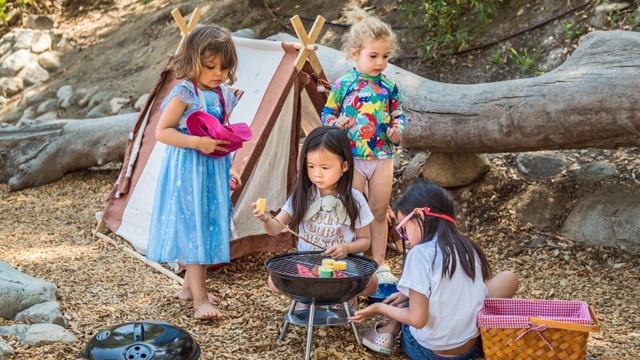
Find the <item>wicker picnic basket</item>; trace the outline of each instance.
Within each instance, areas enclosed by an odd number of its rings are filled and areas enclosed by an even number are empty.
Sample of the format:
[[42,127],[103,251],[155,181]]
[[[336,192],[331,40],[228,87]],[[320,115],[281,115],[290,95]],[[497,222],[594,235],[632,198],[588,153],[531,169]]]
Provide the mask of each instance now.
[[589,332],[599,332],[600,324],[594,312],[585,302],[577,301],[512,299],[485,299],[484,307],[478,314],[478,324],[480,328],[484,352],[486,360],[496,360],[515,359],[522,360],[535,359],[554,360],[559,359],[578,360],[585,359],[587,343]]

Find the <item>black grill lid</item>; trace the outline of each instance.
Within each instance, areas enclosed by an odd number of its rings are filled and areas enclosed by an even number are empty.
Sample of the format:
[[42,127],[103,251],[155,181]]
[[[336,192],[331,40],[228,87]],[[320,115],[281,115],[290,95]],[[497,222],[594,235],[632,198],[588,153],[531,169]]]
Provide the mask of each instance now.
[[185,330],[168,323],[148,321],[140,321],[116,325],[106,329],[97,334],[87,343],[81,356],[84,360],[91,360],[194,360],[199,358],[200,348],[191,336]]

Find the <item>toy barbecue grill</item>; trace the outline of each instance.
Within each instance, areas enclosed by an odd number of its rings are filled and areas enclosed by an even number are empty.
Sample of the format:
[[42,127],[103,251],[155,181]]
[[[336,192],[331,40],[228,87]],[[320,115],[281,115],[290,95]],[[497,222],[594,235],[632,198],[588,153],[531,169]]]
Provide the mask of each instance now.
[[[289,323],[308,327],[307,341],[305,359],[309,360],[313,326],[325,326],[340,325],[350,323],[358,345],[361,345],[361,340],[354,323],[346,318],[351,315],[347,301],[362,293],[367,287],[378,266],[374,260],[356,255],[350,255],[342,261],[347,264],[343,270],[335,270],[333,277],[327,278],[319,277],[319,270],[323,264],[323,259],[332,259],[322,252],[295,252],[275,256],[267,260],[265,264],[270,273],[274,286],[284,294],[292,298],[292,303],[288,312],[285,316],[285,322],[279,340],[284,339]],[[295,310],[298,303],[310,304],[309,310]],[[339,304],[344,305],[344,310],[332,310],[329,306]],[[317,306],[325,306],[327,309],[317,309]]]

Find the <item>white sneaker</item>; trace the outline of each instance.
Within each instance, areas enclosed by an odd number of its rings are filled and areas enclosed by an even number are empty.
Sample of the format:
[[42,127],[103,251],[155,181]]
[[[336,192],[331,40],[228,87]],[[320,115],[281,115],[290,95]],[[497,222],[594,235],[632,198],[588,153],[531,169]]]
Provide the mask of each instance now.
[[375,273],[379,284],[386,283],[397,284],[399,280],[399,279],[392,274],[388,265],[383,265],[379,267]]

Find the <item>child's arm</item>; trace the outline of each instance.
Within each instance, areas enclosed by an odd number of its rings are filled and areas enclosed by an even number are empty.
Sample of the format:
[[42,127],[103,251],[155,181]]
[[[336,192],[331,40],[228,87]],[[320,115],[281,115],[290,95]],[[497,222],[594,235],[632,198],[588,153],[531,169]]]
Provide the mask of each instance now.
[[171,146],[197,149],[206,153],[212,153],[218,150],[227,151],[229,150],[217,145],[228,144],[228,140],[215,140],[210,137],[198,137],[184,134],[176,130],[175,127],[178,123],[182,114],[192,105],[181,100],[176,96],[170,99],[159,120],[156,130],[156,139],[161,142]]
[[404,129],[405,121],[405,117],[404,113],[402,109],[402,98],[399,92],[397,85],[394,84],[394,87],[391,96],[391,103],[390,107],[391,113],[391,127],[387,131],[387,135],[392,142],[397,147],[400,143]]
[[[260,213],[256,202],[251,204],[253,209],[254,217],[260,220],[262,223],[263,228],[268,235],[274,236],[278,235],[284,228],[276,221],[272,219],[266,212],[264,213]],[[291,220],[291,216],[286,211],[282,210],[276,217],[280,222],[284,224],[288,224]]]
[[322,116],[322,121],[325,126],[334,126],[345,129],[349,121],[348,117],[340,116],[344,95],[341,90],[345,87],[341,83],[341,79],[339,77],[333,85],[326,104],[323,109]]
[[349,254],[355,254],[364,252],[369,249],[371,244],[370,228],[368,225],[356,230],[356,239],[352,242],[344,243],[335,245],[331,248],[327,249],[325,253],[331,256],[335,260],[340,260],[345,258]]
[[428,321],[428,311],[429,303],[428,299],[425,295],[410,289],[409,307],[397,307],[381,303],[375,303],[364,309],[358,311],[348,319],[358,323],[372,318],[376,315],[385,315],[402,323],[418,329],[424,328]]

